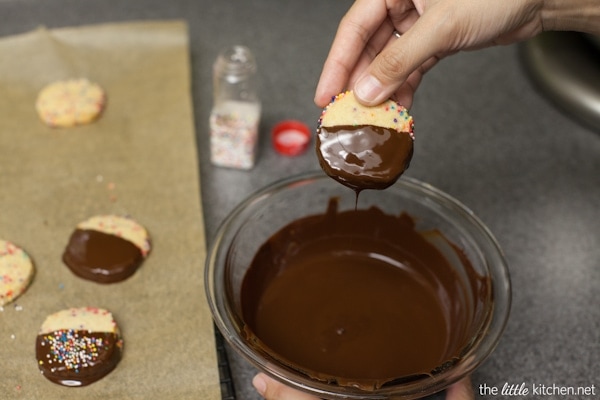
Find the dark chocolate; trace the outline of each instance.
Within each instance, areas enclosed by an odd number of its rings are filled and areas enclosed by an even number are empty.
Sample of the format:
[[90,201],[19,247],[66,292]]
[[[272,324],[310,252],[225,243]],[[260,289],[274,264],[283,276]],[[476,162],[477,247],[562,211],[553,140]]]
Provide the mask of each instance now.
[[76,229],[72,234],[63,255],[63,261],[74,274],[82,278],[100,283],[113,283],[122,281],[133,275],[144,259],[141,250],[134,244],[124,238],[94,230]]
[[364,189],[384,189],[396,182],[409,165],[413,154],[413,137],[408,133],[400,133],[393,129],[367,125],[351,126],[320,127],[317,133],[316,144],[317,156],[322,169],[331,177],[358,192]]
[[[340,385],[372,390],[394,381],[409,380],[439,372],[457,360],[473,339],[485,318],[484,308],[489,306],[491,293],[488,280],[478,275],[466,257],[438,231],[422,233],[416,230],[413,218],[405,213],[398,216],[387,215],[377,208],[337,212],[337,201],[332,200],[326,214],[309,216],[294,221],[273,235],[257,252],[244,278],[240,296],[245,334],[250,345],[270,359],[299,371],[312,378]],[[453,253],[451,262],[433,243],[441,241]],[[465,272],[457,272],[455,264],[460,263]]]
[[73,387],[89,385],[105,376],[115,368],[121,358],[123,343],[121,338],[116,333],[102,332],[91,332],[84,330],[70,330],[61,330],[44,334],[39,334],[36,339],[36,357],[38,361],[38,366],[44,376],[51,381],[60,385]]

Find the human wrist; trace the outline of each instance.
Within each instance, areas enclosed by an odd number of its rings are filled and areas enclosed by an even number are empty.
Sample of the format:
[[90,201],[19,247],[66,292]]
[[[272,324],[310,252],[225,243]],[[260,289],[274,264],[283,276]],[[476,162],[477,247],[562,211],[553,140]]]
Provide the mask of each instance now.
[[543,31],[574,31],[583,32],[600,35],[600,2],[597,0],[544,0],[541,14]]

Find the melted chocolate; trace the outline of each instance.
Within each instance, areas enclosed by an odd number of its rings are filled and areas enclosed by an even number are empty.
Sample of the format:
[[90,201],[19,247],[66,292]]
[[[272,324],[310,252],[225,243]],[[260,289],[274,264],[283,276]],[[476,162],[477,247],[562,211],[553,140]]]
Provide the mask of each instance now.
[[408,167],[413,153],[413,137],[407,133],[400,133],[395,130],[381,127],[366,125],[350,126],[320,127],[316,141],[317,156],[322,169],[331,177],[358,192],[364,189],[384,189],[395,183],[402,174]]
[[[373,390],[393,381],[414,379],[436,373],[454,362],[471,342],[485,318],[482,311],[490,304],[490,283],[477,273],[464,255],[437,231],[422,233],[415,230],[414,220],[407,214],[397,216],[387,215],[377,208],[337,212],[337,201],[331,200],[326,214],[310,216],[294,221],[272,236],[258,251],[244,278],[240,295],[245,333],[250,344],[267,357],[316,379],[341,385]],[[466,274],[466,279],[454,267],[459,262]],[[446,258],[449,249],[452,261]]]
[[94,230],[76,229],[72,234],[63,255],[63,260],[73,273],[79,277],[101,283],[112,283],[124,280],[132,275],[143,261],[143,256],[141,250],[131,242],[120,237]]
[[93,332],[74,330],[63,330],[45,334],[38,335],[36,339],[36,356],[40,370],[45,377],[55,383],[66,386],[86,386],[100,379],[113,370],[121,359],[123,341],[116,333],[100,332]]

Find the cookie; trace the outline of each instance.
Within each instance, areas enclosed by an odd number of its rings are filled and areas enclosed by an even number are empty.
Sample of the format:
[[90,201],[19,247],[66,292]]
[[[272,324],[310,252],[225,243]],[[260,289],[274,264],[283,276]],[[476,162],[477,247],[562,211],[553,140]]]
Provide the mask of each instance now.
[[103,215],[90,218],[78,224],[76,228],[71,235],[68,243],[63,253],[63,261],[74,274],[82,278],[100,283],[113,283],[122,281],[133,275],[144,260],[149,255],[151,248],[151,242],[147,230],[133,219],[111,215]]
[[341,93],[334,97],[330,103],[323,110],[319,122],[319,127],[354,126],[369,125],[392,129],[398,132],[403,132],[413,136],[414,126],[413,118],[409,114],[407,109],[394,101],[390,99],[377,106],[371,107],[365,106],[357,101],[352,91],[347,91]]
[[84,78],[59,81],[49,84],[40,91],[37,98],[35,106],[39,116],[44,123],[51,127],[71,127],[77,125],[87,124],[97,119],[101,114],[104,109],[106,102],[106,94],[102,87]]
[[34,275],[34,266],[32,260],[26,252],[12,243],[4,240],[0,240],[0,306],[10,303],[26,291]]
[[391,99],[377,106],[369,107],[359,104],[351,90],[335,96],[330,104],[324,108],[318,122],[316,145],[317,157],[322,168],[329,176],[358,192],[364,189],[384,189],[393,184],[409,166],[413,153],[414,129],[413,119],[405,108]]
[[46,378],[55,383],[66,386],[85,386],[95,382],[105,376],[115,368],[121,359],[123,348],[123,340],[118,326],[110,312],[104,309],[91,307],[65,309],[50,315],[44,321],[38,333],[36,340],[36,356],[39,369]]

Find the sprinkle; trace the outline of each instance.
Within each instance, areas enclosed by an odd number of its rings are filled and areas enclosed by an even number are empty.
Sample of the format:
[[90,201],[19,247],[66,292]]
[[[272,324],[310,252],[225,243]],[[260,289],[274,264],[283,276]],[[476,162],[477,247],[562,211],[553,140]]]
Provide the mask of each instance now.
[[241,169],[249,169],[254,166],[256,153],[256,146],[258,142],[259,114],[261,109],[251,106],[244,106],[242,114],[235,112],[236,107],[240,106],[232,104],[222,109],[214,109],[209,119],[210,131],[211,162],[216,165],[236,168]]
[[[136,245],[142,251],[142,255],[146,257],[150,250],[147,246],[149,238],[146,229],[129,217],[121,217],[113,215],[98,215],[81,222],[77,226],[78,229],[90,229],[122,237]],[[113,201],[117,201],[117,196],[113,194],[108,197]]]
[[48,353],[49,363],[55,362],[64,365],[66,369],[70,369],[78,371],[80,368],[87,367],[98,359],[99,355],[99,349],[109,345],[103,338],[89,337],[84,335],[88,331],[80,331],[69,329],[67,330],[59,330],[43,336],[42,345],[48,344],[51,347]]
[[323,108],[317,124],[317,135],[323,126],[334,126],[345,125],[356,126],[364,124],[375,125],[393,129],[402,133],[408,133],[414,139],[413,131],[414,127],[412,117],[408,114],[408,110],[391,99],[389,99],[377,107],[370,107],[359,104],[352,94],[352,91],[346,91],[334,96],[329,104]]

